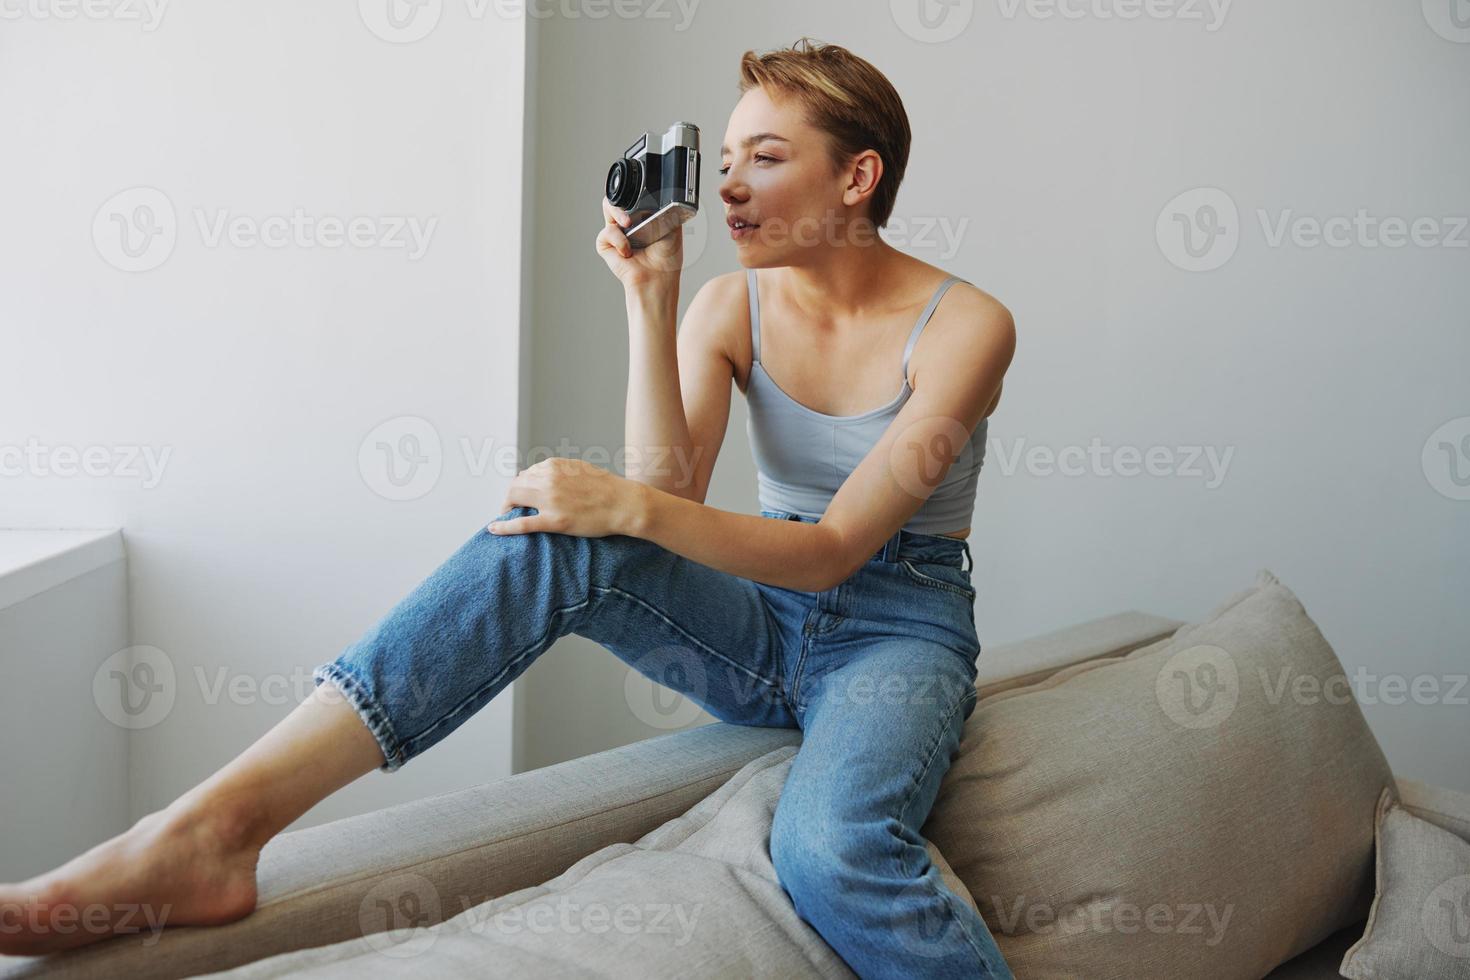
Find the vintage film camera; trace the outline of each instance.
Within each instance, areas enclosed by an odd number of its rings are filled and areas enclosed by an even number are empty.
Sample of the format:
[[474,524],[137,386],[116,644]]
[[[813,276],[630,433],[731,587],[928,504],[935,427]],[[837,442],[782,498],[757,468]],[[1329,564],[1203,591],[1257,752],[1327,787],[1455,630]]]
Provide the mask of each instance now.
[[615,206],[628,212],[631,220],[624,233],[633,248],[643,248],[678,228],[697,213],[699,205],[700,152],[698,126],[683,121],[672,124],[660,137],[645,132],[608,170],[605,190],[607,199]]

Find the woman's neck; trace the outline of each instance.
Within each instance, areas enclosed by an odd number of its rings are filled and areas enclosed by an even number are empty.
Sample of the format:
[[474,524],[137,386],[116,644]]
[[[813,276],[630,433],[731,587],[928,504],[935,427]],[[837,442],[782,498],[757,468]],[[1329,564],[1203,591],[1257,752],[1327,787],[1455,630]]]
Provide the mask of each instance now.
[[813,320],[829,322],[863,318],[875,308],[892,300],[895,273],[904,255],[881,239],[876,239],[872,245],[858,246],[850,243],[844,246],[815,250],[808,263],[784,267],[782,277],[789,302],[799,310],[809,313]]

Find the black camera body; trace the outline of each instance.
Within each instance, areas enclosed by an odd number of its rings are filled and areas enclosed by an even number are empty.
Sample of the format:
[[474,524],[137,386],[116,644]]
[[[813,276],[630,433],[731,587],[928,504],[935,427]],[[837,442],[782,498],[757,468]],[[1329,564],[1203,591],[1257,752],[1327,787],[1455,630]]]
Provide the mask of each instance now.
[[607,199],[615,206],[629,213],[630,224],[623,232],[633,248],[642,248],[674,231],[697,213],[699,205],[700,152],[698,126],[687,122],[676,122],[659,137],[645,132],[609,169],[605,189]]

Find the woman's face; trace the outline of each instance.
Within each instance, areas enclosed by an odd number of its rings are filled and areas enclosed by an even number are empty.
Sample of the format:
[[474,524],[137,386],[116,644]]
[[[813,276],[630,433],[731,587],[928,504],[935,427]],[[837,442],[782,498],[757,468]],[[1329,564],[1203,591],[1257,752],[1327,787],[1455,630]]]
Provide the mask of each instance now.
[[[752,268],[810,264],[818,256],[816,251],[860,240],[853,219],[860,211],[843,203],[849,175],[833,168],[826,134],[807,123],[801,106],[791,99],[770,97],[762,87],[747,90],[731,114],[721,151],[721,196],[742,267]],[[739,230],[733,226],[738,218],[755,226]]]

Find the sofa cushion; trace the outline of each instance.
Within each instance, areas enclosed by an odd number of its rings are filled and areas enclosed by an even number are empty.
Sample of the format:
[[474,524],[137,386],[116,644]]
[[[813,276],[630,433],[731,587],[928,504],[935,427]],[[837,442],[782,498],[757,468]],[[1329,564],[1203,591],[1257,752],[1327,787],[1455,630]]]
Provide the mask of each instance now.
[[[853,978],[853,972],[795,910],[778,881],[767,850],[771,820],[796,747],[787,745],[753,760],[692,809],[654,829],[633,844],[612,844],[588,855],[551,880],[448,915],[455,898],[440,894],[427,879],[413,874],[385,878],[367,896],[360,911],[363,936],[332,945],[279,955],[211,976],[238,978],[300,976],[353,978],[420,976],[446,977],[611,976],[667,977],[704,976]],[[937,872],[962,899],[975,906],[972,898],[932,844],[928,848]],[[440,911],[448,917],[437,925],[412,929],[415,917],[430,921]]]
[[1341,980],[1338,968],[1347,949],[1361,937],[1366,921],[1356,923],[1334,933],[1312,948],[1277,967],[1261,980]]
[[1386,788],[1380,798],[1376,837],[1376,894],[1365,930],[1341,960],[1340,975],[1357,980],[1418,980],[1430,977],[1470,977],[1470,842],[1408,812]]
[[1446,830],[1465,840],[1470,841],[1470,794],[1431,784],[1404,776],[1396,776],[1397,802],[1415,816],[1442,829]]
[[1348,687],[1340,662],[1292,592],[1264,569],[1253,584],[1218,604],[1205,619],[1125,655],[1070,666],[1033,685],[1001,692],[979,702],[925,829],[971,890],[1003,953],[1018,976],[1199,976],[1253,980],[1366,916],[1372,888],[1373,812],[1379,793],[1392,782],[1391,771]]

